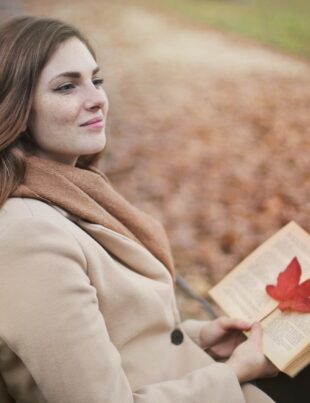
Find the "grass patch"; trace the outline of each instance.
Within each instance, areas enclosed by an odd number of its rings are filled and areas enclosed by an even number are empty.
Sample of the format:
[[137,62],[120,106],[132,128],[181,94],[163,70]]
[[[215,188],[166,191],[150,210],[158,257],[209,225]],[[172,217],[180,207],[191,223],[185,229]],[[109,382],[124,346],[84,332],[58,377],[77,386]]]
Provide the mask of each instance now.
[[142,0],[141,4],[148,5],[184,16],[197,23],[205,25],[210,27],[240,34],[263,44],[303,57],[310,58],[310,0],[208,0]]

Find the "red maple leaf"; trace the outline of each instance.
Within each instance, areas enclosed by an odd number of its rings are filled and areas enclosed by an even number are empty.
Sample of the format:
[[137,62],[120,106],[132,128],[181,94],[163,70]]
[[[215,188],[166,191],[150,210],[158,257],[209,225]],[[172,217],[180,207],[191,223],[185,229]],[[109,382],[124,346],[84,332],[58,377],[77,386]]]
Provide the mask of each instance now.
[[279,302],[278,308],[283,311],[288,310],[305,313],[310,313],[310,279],[306,280],[300,284],[299,283],[302,271],[297,257],[294,257],[284,271],[279,274],[276,285],[266,285],[266,290],[267,294]]

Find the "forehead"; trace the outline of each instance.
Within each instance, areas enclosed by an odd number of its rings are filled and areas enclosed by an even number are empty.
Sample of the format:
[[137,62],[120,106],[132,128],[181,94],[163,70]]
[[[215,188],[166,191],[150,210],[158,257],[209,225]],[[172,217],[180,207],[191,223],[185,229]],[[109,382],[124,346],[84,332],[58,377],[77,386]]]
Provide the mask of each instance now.
[[51,80],[56,76],[62,73],[69,71],[74,71],[83,73],[87,73],[91,72],[95,67],[96,69],[97,64],[92,55],[86,46],[83,42],[76,38],[71,38],[64,42],[61,43],[44,68],[41,73],[40,80]]

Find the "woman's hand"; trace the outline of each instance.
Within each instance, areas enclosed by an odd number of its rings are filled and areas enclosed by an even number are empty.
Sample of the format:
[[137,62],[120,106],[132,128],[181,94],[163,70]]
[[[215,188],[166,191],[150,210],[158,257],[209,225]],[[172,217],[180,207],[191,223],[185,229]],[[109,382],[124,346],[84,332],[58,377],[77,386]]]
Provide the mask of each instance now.
[[240,383],[260,378],[276,376],[279,372],[277,368],[263,355],[262,348],[262,329],[260,323],[254,323],[252,327],[250,335],[248,339],[237,347],[236,348],[229,359],[226,364],[232,368],[236,374]]
[[225,317],[224,316],[207,323],[201,330],[200,337],[201,346],[215,359],[222,359],[230,357],[235,348],[246,339],[242,332],[251,329],[251,324],[242,320]]

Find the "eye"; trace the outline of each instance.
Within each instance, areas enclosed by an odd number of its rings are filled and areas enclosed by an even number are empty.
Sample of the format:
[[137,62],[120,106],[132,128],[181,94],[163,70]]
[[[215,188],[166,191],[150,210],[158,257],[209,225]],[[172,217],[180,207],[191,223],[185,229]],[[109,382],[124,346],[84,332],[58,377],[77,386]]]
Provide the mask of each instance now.
[[99,87],[103,85],[104,81],[104,79],[100,78],[94,78],[93,81],[94,86]]
[[67,92],[73,89],[74,87],[75,86],[71,83],[68,83],[61,85],[54,90],[54,91],[61,92]]

